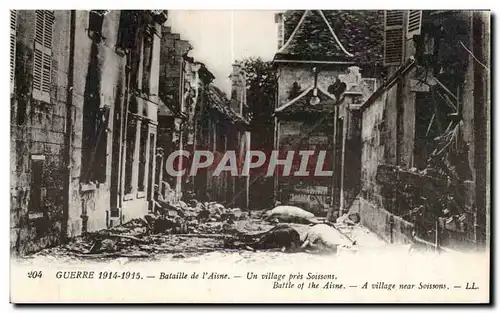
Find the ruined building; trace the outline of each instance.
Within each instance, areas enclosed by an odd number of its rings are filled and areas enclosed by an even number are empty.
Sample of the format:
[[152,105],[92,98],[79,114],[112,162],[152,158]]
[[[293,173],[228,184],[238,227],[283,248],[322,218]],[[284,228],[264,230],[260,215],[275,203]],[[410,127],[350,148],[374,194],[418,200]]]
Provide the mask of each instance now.
[[59,242],[69,237],[115,225],[148,212],[153,196],[157,123],[160,39],[162,27],[168,15],[162,11],[59,11],[36,10],[30,11],[11,11],[11,249],[14,253],[25,254]]
[[[161,160],[165,161],[172,152],[182,150],[189,152],[191,156],[197,151],[210,151],[220,159],[226,151],[234,151],[242,155],[248,148],[250,137],[248,130],[248,106],[246,102],[246,92],[245,79],[240,68],[236,65],[231,77],[233,82],[231,99],[212,83],[215,77],[205,65],[189,56],[189,52],[192,48],[189,42],[181,39],[180,34],[172,33],[170,28],[166,27],[163,31],[160,67],[160,97],[163,104],[159,112],[159,146],[162,150]],[[199,170],[196,176],[189,176],[189,159],[179,158],[173,163],[177,170],[188,169],[187,174],[183,176],[171,176],[164,167],[158,175],[161,194],[168,202],[195,197],[200,200],[225,202],[242,207],[248,206],[248,178],[233,177],[224,171],[219,175],[213,175],[215,166]]]
[[[278,31],[278,49],[273,61],[276,67],[277,83],[277,99],[275,107],[275,149],[280,151],[280,159],[288,159],[287,153],[295,151],[294,165],[292,172],[300,167],[299,150],[315,151],[309,162],[309,177],[298,177],[275,175],[275,198],[281,202],[298,205],[321,215],[327,213],[328,208],[335,207],[337,211],[346,209],[359,190],[359,175],[361,166],[360,135],[360,118],[358,111],[361,101],[372,93],[375,86],[375,80],[369,77],[380,75],[383,11],[333,11],[312,10],[308,11],[289,11],[277,14],[276,20]],[[332,175],[320,177],[314,175],[316,161],[324,164],[323,171],[333,171]],[[320,151],[327,152],[323,156],[319,155]]]
[[400,243],[417,242],[436,247],[481,246],[489,240],[489,167],[490,105],[489,72],[490,64],[489,17],[487,12],[453,11],[289,11],[277,15],[278,35],[278,50],[274,59],[278,78],[275,139],[276,147],[283,151],[325,149],[332,152],[325,158],[334,173],[324,181],[312,179],[307,182],[302,178],[276,178],[275,197],[282,202],[297,204],[316,212],[329,208],[330,218],[347,211],[360,213],[362,223],[388,241]]
[[160,193],[169,199],[176,200],[182,198],[182,181],[181,177],[174,177],[166,174],[165,164],[166,159],[172,152],[183,149],[185,138],[183,130],[183,125],[188,118],[185,108],[183,99],[185,80],[184,72],[185,68],[184,57],[192,48],[189,42],[185,40],[181,40],[180,34],[172,33],[171,27],[166,27],[162,30],[160,66],[159,96],[162,102],[158,114],[158,146],[161,150],[162,154],[158,157],[158,164],[162,164],[158,169],[158,179],[157,183]]
[[361,192],[351,209],[359,210],[363,223],[391,242],[407,242],[417,240],[431,242],[435,245],[452,247],[482,245],[487,241],[489,208],[489,173],[490,102],[489,71],[490,65],[489,16],[488,12],[456,11],[386,11],[385,16],[385,30],[384,65],[388,70],[388,74],[378,87],[373,95],[362,104],[362,163]]
[[206,189],[209,200],[221,201],[234,207],[249,208],[249,176],[239,176],[245,154],[250,148],[249,116],[248,105],[246,101],[246,94],[245,75],[238,64],[234,64],[232,73],[230,76],[232,83],[230,100],[225,93],[212,84],[208,87],[205,110],[201,113],[199,130],[205,139],[199,141],[204,143],[207,150],[212,151],[219,161],[226,151],[234,152],[239,166],[237,175],[232,175],[229,171],[224,171],[219,175],[212,175],[216,167],[208,168],[201,177],[202,181],[207,181]]

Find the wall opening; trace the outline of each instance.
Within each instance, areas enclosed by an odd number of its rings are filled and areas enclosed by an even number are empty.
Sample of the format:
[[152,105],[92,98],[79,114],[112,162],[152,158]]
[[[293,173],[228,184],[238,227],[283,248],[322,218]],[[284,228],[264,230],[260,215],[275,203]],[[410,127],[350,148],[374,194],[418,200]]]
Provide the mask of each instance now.
[[154,30],[152,25],[148,25],[146,33],[144,37],[143,54],[143,64],[142,87],[142,91],[149,95],[150,93],[150,77],[152,62],[153,38],[153,32]]
[[98,55],[98,47],[94,41],[92,45],[84,93],[83,122],[82,145],[82,153],[81,182],[104,182],[106,178],[106,159],[107,125],[108,121],[109,107],[102,105],[100,93],[101,83],[101,66]]
[[154,165],[155,155],[155,134],[151,133],[149,136],[149,158],[148,171],[149,175],[147,187],[147,198],[148,200],[152,200],[152,196],[154,193],[153,189],[154,185],[155,180],[156,182]]
[[435,89],[430,92],[416,92],[415,97],[415,128],[414,167],[420,169],[424,169],[427,167],[429,159],[436,146],[435,138],[443,134],[449,125],[450,121],[448,114],[453,113],[454,109],[450,107],[442,101],[440,101],[440,95]]
[[43,190],[42,186],[44,158],[43,156],[32,156],[31,165],[31,176],[30,195],[28,209],[28,213],[43,213]]
[[145,191],[145,184],[147,152],[148,129],[148,125],[144,123],[141,124],[141,129],[139,147],[139,162],[138,185],[138,191],[142,192]]
[[104,38],[102,34],[102,30],[104,18],[104,16],[108,13],[107,10],[91,10],[89,13],[89,20],[88,31],[89,37],[98,42],[101,42]]
[[130,120],[128,126],[127,124],[126,143],[125,178],[125,186],[124,190],[125,194],[130,194],[132,191],[132,180],[133,172],[134,154],[135,150],[136,130],[136,120]]

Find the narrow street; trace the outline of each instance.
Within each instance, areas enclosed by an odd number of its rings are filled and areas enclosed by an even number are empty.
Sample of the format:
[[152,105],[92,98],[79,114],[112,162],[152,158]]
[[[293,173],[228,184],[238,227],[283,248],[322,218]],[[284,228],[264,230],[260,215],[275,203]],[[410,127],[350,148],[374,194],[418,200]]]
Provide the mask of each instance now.
[[[231,209],[214,202],[204,204],[192,199],[189,204],[181,202],[177,207],[164,203],[160,214],[148,214],[144,218],[136,219],[122,225],[92,233],[88,233],[73,239],[67,243],[53,248],[45,249],[29,257],[29,259],[38,259],[105,261],[121,258],[144,260],[192,260],[236,258],[240,261],[247,262],[278,259],[292,260],[313,257],[330,257],[343,253],[352,253],[362,250],[381,249],[390,246],[375,234],[358,223],[339,222],[327,227],[334,231],[333,240],[321,232],[314,235],[324,241],[330,241],[322,246],[318,245],[304,248],[285,249],[279,245],[287,246],[287,238],[269,239],[264,247],[253,248],[252,243],[270,233],[277,228],[289,226],[299,234],[301,244],[306,241],[307,236],[311,237],[313,224],[324,226],[323,219],[315,217],[309,221],[293,216],[295,212],[288,214],[270,214],[263,211],[244,212],[237,208]],[[335,246],[334,250],[329,250],[327,246]],[[295,221],[293,223],[279,221]]]
[[[163,10],[11,10],[11,165],[10,250],[14,256],[47,255],[76,258],[150,257],[157,254],[180,258],[209,253],[287,253],[320,253],[387,247],[386,243],[413,244],[431,250],[483,249],[489,241],[489,217],[487,119],[489,115],[488,14],[470,11],[374,10],[293,10],[260,12],[250,28],[245,25],[249,12],[226,12],[214,19],[227,20],[228,36],[223,38],[194,22],[213,19],[213,12],[186,12]],[[255,32],[251,38],[233,31],[239,22]],[[278,216],[265,215],[279,204],[293,209]],[[227,43],[208,48],[202,39],[211,36]],[[266,22],[266,42],[253,25]],[[237,41],[246,53],[235,54]],[[252,49],[264,45],[267,52]],[[31,20],[29,27],[18,27]]]

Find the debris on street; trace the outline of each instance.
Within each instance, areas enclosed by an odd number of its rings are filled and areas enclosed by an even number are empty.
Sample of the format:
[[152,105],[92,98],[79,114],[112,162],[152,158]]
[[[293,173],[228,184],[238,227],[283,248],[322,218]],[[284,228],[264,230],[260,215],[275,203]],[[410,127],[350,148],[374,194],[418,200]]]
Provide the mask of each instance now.
[[357,242],[346,235],[354,227],[359,227],[359,214],[347,214],[338,219],[336,224],[327,223],[299,207],[280,205],[268,211],[243,211],[238,208],[230,208],[216,202],[202,202],[192,199],[187,202],[181,201],[174,203],[159,200],[156,212],[148,214],[141,218],[134,219],[118,226],[92,233],[87,233],[70,241],[64,245],[42,251],[37,254],[45,255],[64,254],[79,258],[106,258],[127,257],[146,258],[155,255],[169,254],[181,258],[216,251],[272,251],[290,253],[298,252],[317,253],[337,253],[340,248],[355,252]]

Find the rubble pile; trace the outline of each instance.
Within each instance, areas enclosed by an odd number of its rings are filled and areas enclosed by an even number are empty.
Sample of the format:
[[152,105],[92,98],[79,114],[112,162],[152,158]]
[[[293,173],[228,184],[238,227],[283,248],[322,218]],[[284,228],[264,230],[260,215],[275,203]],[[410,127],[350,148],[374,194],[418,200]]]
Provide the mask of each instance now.
[[[217,250],[276,250],[284,252],[290,252],[322,250],[337,252],[337,246],[345,247],[353,244],[339,232],[340,228],[321,220],[303,209],[291,206],[278,206],[271,210],[263,212],[261,211],[245,212],[238,208],[228,208],[218,202],[200,202],[195,200],[172,203],[159,201],[155,212],[112,228],[85,234],[72,240],[65,245],[43,252],[47,254],[70,253],[77,256],[100,258],[119,257],[150,257],[163,254],[168,254],[178,257],[183,257],[187,254],[205,253]],[[359,222],[359,214],[348,214],[338,219],[338,226],[351,227]]]
[[207,202],[203,203],[196,200],[190,200],[188,205],[186,202],[180,201],[175,205],[162,201],[158,202],[159,206],[155,214],[148,214],[145,218],[150,226],[152,233],[156,234],[160,233],[181,234],[209,234],[234,233],[234,225],[236,221],[247,219],[250,215],[238,208],[225,208],[222,204],[215,202]]

